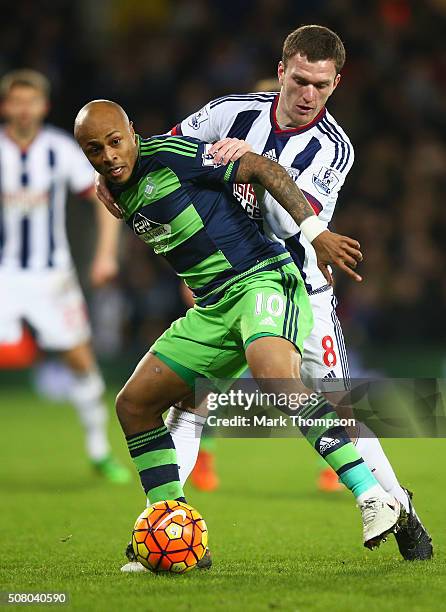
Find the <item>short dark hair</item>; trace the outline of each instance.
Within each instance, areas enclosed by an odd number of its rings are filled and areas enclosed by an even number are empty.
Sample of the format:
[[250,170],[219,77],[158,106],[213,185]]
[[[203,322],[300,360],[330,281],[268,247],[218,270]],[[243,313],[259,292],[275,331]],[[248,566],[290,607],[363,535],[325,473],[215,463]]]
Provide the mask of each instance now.
[[331,30],[325,27],[317,25],[306,25],[300,27],[289,34],[283,43],[282,61],[286,69],[288,60],[295,55],[299,54],[306,57],[309,62],[314,62],[322,60],[334,60],[337,73],[339,73],[344,65],[346,56],[345,48],[339,36]]
[[34,70],[25,68],[12,71],[3,76],[0,81],[0,97],[3,98],[8,95],[11,89],[16,86],[23,86],[32,87],[38,90],[48,99],[50,95],[50,83],[46,76],[39,72]]

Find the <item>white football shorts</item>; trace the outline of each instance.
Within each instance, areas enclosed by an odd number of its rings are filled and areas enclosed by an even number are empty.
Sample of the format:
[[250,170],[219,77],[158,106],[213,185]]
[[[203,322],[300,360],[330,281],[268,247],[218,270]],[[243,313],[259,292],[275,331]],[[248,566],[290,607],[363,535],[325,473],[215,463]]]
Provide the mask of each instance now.
[[309,297],[313,312],[314,322],[313,330],[304,342],[304,350],[301,369],[302,380],[308,387],[317,391],[336,392],[350,389],[350,381],[347,356],[342,329],[336,313],[337,300],[333,293],[332,287],[322,291],[310,294]]
[[69,350],[90,339],[91,334],[85,301],[75,271],[71,270],[26,271],[22,270],[0,270],[0,343],[14,343],[20,339],[22,332],[22,321],[26,321],[35,332],[38,345],[43,349],[59,351]]

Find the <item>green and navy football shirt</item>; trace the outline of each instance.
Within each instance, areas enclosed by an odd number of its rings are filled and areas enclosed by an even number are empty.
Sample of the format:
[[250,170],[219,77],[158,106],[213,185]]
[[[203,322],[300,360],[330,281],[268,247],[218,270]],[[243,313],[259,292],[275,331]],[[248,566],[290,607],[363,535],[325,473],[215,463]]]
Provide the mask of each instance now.
[[156,253],[165,257],[177,273],[193,291],[198,302],[203,305],[217,301],[229,285],[258,271],[273,269],[290,262],[291,258],[283,246],[272,241],[260,233],[255,222],[246,215],[228,190],[224,189],[224,183],[234,183],[239,162],[230,163],[226,166],[216,165],[208,152],[211,145],[192,138],[162,135],[144,139],[138,138],[139,154],[132,176],[124,185],[108,185],[124,213],[125,220],[138,237],[153,248]]

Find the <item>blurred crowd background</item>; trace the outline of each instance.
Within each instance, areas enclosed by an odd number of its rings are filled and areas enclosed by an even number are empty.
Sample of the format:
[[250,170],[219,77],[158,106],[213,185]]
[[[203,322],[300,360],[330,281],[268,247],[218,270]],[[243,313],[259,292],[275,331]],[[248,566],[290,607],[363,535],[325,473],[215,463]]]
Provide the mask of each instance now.
[[[333,228],[359,239],[366,258],[360,270],[366,280],[359,285],[338,276],[339,311],[352,360],[374,369],[393,368],[394,373],[437,373],[445,341],[446,265],[446,206],[442,199],[446,193],[446,0],[313,0],[312,4],[298,0],[75,0],[18,0],[0,3],[0,74],[17,67],[31,67],[48,74],[53,86],[50,122],[70,131],[78,108],[92,98],[101,97],[115,99],[127,109],[140,134],[162,133],[211,99],[229,93],[252,91],[260,78],[274,77],[285,35],[304,23],[319,23],[338,31],[346,46],[347,58],[342,81],[327,105],[355,145],[356,161],[338,200]],[[85,217],[91,214],[88,205],[75,201],[69,208],[70,237],[89,299],[98,353],[103,359],[142,355],[150,344],[185,308],[178,282],[161,259],[156,257],[124,227],[122,235],[122,269],[117,283],[93,293],[86,283],[88,259],[92,252],[93,234],[85,236]],[[436,356],[435,364],[426,365],[425,352]]]

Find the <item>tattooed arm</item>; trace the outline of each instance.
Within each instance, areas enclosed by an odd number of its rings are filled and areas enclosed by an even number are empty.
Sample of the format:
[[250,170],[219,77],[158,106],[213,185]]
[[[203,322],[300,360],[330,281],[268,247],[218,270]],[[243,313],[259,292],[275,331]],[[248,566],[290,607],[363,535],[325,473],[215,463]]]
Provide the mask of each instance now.
[[[240,159],[237,174],[235,181],[239,183],[258,183],[265,187],[274,198],[290,215],[296,224],[300,225],[311,217],[316,217],[312,208],[302,192],[283,167],[276,162],[251,152],[246,152]],[[359,243],[353,239],[333,233],[326,229],[317,233],[310,241],[316,252],[319,267],[329,284],[334,283],[328,265],[331,263],[335,264],[350,276],[357,281],[362,281],[361,277],[353,270],[362,259]]]
[[239,167],[236,178],[236,182],[243,183],[258,183],[265,187],[269,192],[291,216],[295,222],[299,225],[307,218],[315,215],[314,211],[302,192],[283,167],[277,163],[252,152],[247,152],[240,159]]

